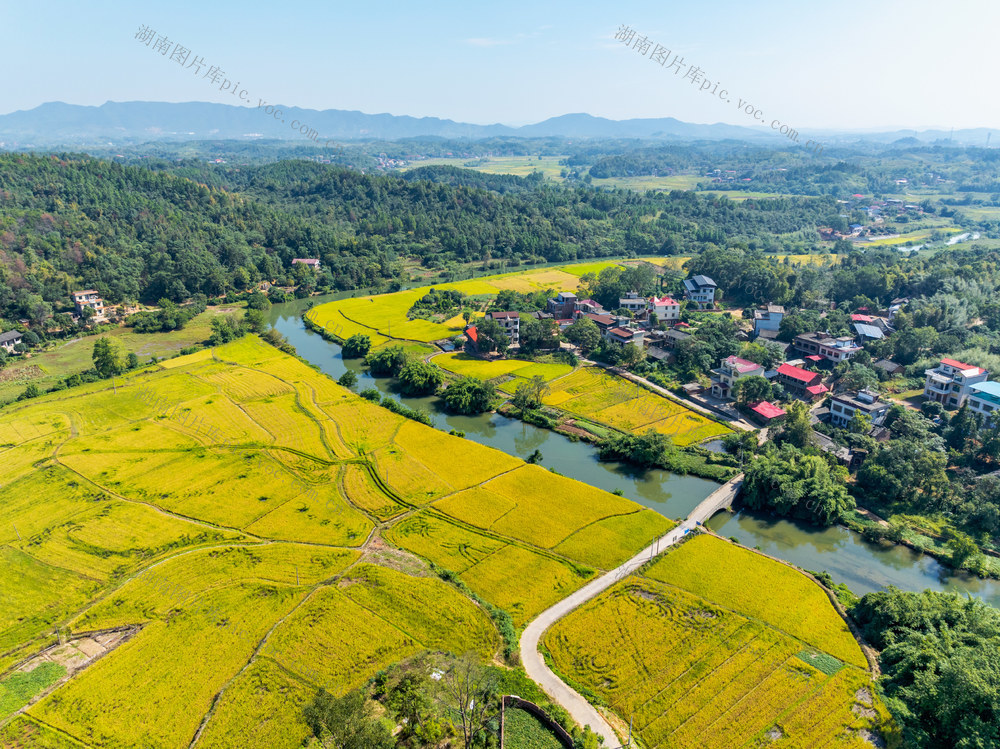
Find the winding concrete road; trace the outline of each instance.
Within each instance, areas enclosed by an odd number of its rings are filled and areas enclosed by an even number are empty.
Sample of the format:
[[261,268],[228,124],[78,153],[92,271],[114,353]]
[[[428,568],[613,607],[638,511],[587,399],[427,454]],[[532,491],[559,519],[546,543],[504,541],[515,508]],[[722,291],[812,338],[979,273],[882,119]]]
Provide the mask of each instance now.
[[543,612],[526,626],[520,639],[520,657],[527,674],[558,704],[568,711],[580,726],[590,726],[593,731],[604,738],[604,749],[613,749],[622,745],[610,725],[599,712],[578,693],[562,681],[547,665],[538,651],[538,645],[545,631],[557,621],[627,576],[700,525],[722,508],[730,506],[742,486],[744,474],[740,474],[715,491],[699,504],[684,521],[651,545],[620,566],[606,573]]

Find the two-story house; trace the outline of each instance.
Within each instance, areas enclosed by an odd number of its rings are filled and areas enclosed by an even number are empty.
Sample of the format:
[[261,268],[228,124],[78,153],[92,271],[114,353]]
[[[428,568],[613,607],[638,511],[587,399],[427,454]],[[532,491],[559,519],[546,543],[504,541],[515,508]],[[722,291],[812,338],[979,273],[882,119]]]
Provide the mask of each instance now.
[[829,390],[822,382],[822,375],[787,363],[782,363],[777,370],[777,379],[791,394],[808,401],[813,401],[823,396]]
[[850,336],[833,337],[824,332],[803,333],[795,337],[791,346],[807,356],[816,356],[837,363],[849,359],[862,349]]
[[93,310],[95,317],[103,317],[105,313],[105,308],[104,303],[97,290],[84,290],[83,291],[73,292],[72,297],[78,315],[83,313],[84,308],[89,308]]
[[519,345],[519,334],[520,318],[518,312],[506,311],[496,311],[489,313],[490,318],[497,322],[503,329],[510,341],[512,345]]
[[648,306],[647,300],[636,292],[627,292],[625,297],[619,299],[619,309],[624,309],[634,314],[646,310]]
[[715,305],[715,296],[717,285],[712,278],[699,274],[683,282],[685,290],[685,298],[699,309],[713,309]]
[[643,342],[644,334],[642,330],[619,327],[611,327],[604,333],[604,337],[609,340],[624,345],[630,342],[641,347]]
[[890,404],[880,400],[879,394],[868,390],[862,390],[855,393],[842,393],[833,396],[830,403],[830,419],[832,424],[839,427],[846,427],[855,413],[859,411],[870,418],[872,426],[879,426],[883,423],[890,408]]
[[924,395],[928,400],[932,400],[940,403],[948,408],[959,408],[969,395],[971,386],[987,380],[989,373],[984,369],[951,359],[941,359],[937,368],[925,370],[925,382]]
[[712,370],[713,377],[711,391],[712,395],[718,398],[731,398],[733,389],[737,381],[743,377],[752,376],[763,376],[765,371],[763,366],[757,364],[734,355],[726,358],[721,361],[719,368]]

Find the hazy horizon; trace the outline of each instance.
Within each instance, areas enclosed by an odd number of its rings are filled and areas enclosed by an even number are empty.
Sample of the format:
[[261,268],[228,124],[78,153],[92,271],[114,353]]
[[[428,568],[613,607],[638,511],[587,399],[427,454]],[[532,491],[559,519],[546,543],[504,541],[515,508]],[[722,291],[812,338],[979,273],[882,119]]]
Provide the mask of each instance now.
[[[1000,6],[958,1],[946,10],[928,0],[905,3],[893,0],[874,6],[848,0],[836,8],[803,7],[788,0],[772,0],[751,6],[724,0],[707,12],[694,7],[667,8],[647,0],[609,6],[593,2],[540,5],[517,0],[502,7],[468,7],[452,1],[425,8],[389,2],[356,7],[301,6],[294,13],[247,8],[229,1],[211,5],[184,0],[139,8],[112,0],[87,7],[57,1],[31,6],[9,3],[1,10],[10,34],[0,60],[18,75],[8,78],[0,113],[29,110],[52,100],[95,107],[109,101],[240,103],[200,76],[135,40],[136,32],[145,25],[235,78],[256,99],[316,110],[337,109],[517,127],[565,114],[585,113],[614,120],[672,117],[685,122],[766,128],[773,117],[797,129],[863,131],[991,128],[1000,122],[1000,104],[984,96],[992,30],[1000,20]],[[727,103],[675,73],[613,37],[623,23],[676,54],[732,95]],[[767,118],[759,122],[736,106],[739,98],[751,103]]]

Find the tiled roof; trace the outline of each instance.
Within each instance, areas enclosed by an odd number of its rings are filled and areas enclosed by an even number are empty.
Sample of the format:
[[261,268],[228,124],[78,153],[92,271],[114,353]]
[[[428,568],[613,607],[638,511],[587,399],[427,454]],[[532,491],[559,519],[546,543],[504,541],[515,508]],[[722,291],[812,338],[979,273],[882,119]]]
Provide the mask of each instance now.
[[766,418],[770,419],[785,415],[786,414],[785,410],[767,401],[762,401],[751,407],[751,410]]
[[761,366],[751,361],[746,360],[734,355],[726,358],[724,361],[731,368],[741,373],[754,370],[759,368]]
[[784,363],[777,370],[779,374],[803,382],[810,382],[815,379],[818,375],[814,373],[796,366]]

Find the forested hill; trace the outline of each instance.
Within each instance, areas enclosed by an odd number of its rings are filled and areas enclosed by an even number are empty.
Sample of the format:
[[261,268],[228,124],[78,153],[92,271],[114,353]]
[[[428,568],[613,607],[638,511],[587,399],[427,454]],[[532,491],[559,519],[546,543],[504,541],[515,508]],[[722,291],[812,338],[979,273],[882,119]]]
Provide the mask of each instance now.
[[613,255],[693,253],[709,245],[736,242],[758,249],[797,249],[815,243],[815,226],[836,210],[829,199],[784,199],[738,203],[681,192],[654,195],[560,187],[527,179],[505,195],[487,188],[502,184],[481,176],[468,177],[471,186],[461,185],[462,175],[439,173],[440,182],[366,175],[346,169],[300,161],[241,168],[189,163],[171,167],[178,173],[116,164],[88,158],[0,154],[0,316],[9,319],[27,317],[41,320],[75,288],[96,287],[111,303],[133,298],[153,302],[165,296],[178,301],[199,292],[212,298],[263,279],[291,279],[292,257],[321,257],[325,270],[311,284],[320,289],[356,288],[399,277],[402,257],[418,257],[435,266],[492,258],[511,261],[580,259]]

